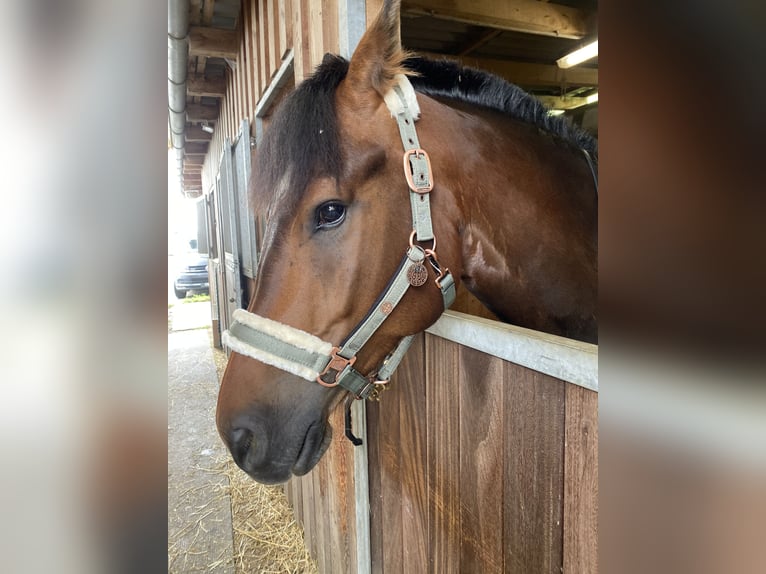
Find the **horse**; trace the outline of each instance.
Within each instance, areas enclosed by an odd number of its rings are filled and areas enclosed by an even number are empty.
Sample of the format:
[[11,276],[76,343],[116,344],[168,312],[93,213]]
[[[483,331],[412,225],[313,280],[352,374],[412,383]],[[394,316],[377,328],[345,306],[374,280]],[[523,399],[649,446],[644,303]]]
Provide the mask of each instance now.
[[427,60],[404,52],[399,37],[399,2],[387,0],[348,61],[332,54],[280,104],[257,152],[250,190],[253,206],[266,220],[255,290],[247,309],[238,310],[224,339],[232,351],[221,383],[216,416],[219,432],[237,464],[256,481],[272,485],[309,472],[327,449],[331,434],[327,416],[343,399],[375,396],[405,351],[411,337],[432,325],[451,302],[460,283],[504,322],[595,343],[597,336],[597,195],[594,185],[597,150],[595,139],[551,114],[534,97],[499,78],[452,63]]

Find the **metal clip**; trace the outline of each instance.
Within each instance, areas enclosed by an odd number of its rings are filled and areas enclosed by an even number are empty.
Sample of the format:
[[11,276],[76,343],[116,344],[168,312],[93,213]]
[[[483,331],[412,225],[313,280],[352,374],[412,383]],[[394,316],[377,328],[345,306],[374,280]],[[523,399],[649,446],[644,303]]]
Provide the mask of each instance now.
[[[339,347],[332,347],[330,360],[324,370],[320,373],[316,379],[316,381],[323,386],[331,388],[336,386],[340,383],[338,379],[341,372],[348,366],[353,366],[357,358],[356,356],[348,359],[339,355],[340,349]],[[335,371],[335,378],[333,382],[326,382],[321,378],[330,372],[328,371]]]

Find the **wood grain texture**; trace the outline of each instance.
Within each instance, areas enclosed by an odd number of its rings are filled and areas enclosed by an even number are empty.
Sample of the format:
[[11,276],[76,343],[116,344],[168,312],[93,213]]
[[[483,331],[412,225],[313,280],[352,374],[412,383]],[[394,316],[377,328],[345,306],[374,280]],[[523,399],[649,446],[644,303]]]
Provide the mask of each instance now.
[[313,479],[314,512],[316,519],[314,527],[314,537],[316,544],[316,559],[319,572],[324,573],[331,572],[326,567],[326,554],[328,541],[326,534],[327,530],[325,526],[327,509],[325,504],[326,496],[326,479],[324,475],[324,465],[320,464],[309,473]]
[[257,11],[257,18],[259,66],[259,76],[261,89],[260,96],[262,96],[269,84],[270,76],[269,72],[268,40],[268,32],[267,9],[266,5],[268,0],[258,0]]
[[429,572],[444,574],[458,574],[460,570],[459,554],[460,544],[460,513],[459,450],[460,440],[459,417],[459,390],[457,373],[459,363],[458,346],[441,338],[426,333],[426,381],[428,440],[427,448],[429,520]]
[[279,0],[278,8],[279,16],[279,39],[280,59],[284,59],[286,53],[292,46],[293,42],[292,37],[291,0]]
[[504,499],[505,571],[522,574],[528,572],[560,574],[562,566],[563,508],[563,465],[565,387],[559,380],[507,362],[505,369],[505,464]]
[[309,3],[308,14],[309,18],[308,33],[307,35],[309,47],[309,57],[307,61],[304,61],[305,70],[304,71],[305,75],[310,75],[313,70],[321,61],[324,53],[323,48],[323,5],[322,0],[311,0]]
[[379,439],[379,468],[382,496],[382,520],[379,525],[382,531],[382,553],[383,571],[387,573],[404,572],[402,564],[402,483],[399,451],[401,441],[399,421],[400,413],[400,396],[403,392],[402,386],[407,382],[398,370],[392,378],[390,390],[386,391],[380,403],[380,417],[377,432]]
[[565,574],[594,574],[598,572],[598,393],[574,385],[568,384],[566,388],[566,424],[564,514],[564,556],[563,565]]
[[309,474],[308,476],[301,477],[301,482],[303,494],[303,513],[304,539],[306,543],[306,547],[315,561],[317,556],[316,525],[317,518],[314,498],[314,480],[313,475]]
[[246,115],[250,120],[252,125],[252,112],[254,109],[253,90],[252,77],[255,70],[255,63],[252,56],[252,44],[253,38],[251,26],[251,2],[248,0],[242,3],[242,15],[241,19],[244,34],[243,43],[243,53],[242,64],[244,68],[245,84],[245,99]]
[[322,57],[328,52],[336,54],[340,51],[338,25],[339,27],[338,4],[337,0],[321,0],[322,4]]
[[250,33],[252,36],[252,66],[253,98],[253,115],[255,114],[254,110],[258,103],[265,88],[261,82],[261,56],[259,51],[261,39],[258,35],[258,4],[256,0],[251,0],[247,3],[250,5]]
[[278,26],[276,19],[275,0],[267,0],[268,35],[268,45],[269,61],[268,72],[269,78],[271,78],[280,66],[281,60],[278,55]]
[[383,508],[380,467],[381,461],[379,442],[380,414],[380,403],[368,401],[366,405],[367,417],[368,478],[370,511],[370,542],[371,574],[382,574],[383,570],[382,512]]
[[[400,446],[399,453],[402,487],[401,509],[402,515],[402,566],[404,572],[426,572],[428,562],[428,511],[427,488],[426,433],[426,416],[425,351],[424,334],[417,335],[399,369],[401,374],[400,413],[398,423],[400,427]],[[390,420],[387,424],[397,424]]]
[[461,523],[460,568],[462,572],[503,573],[503,449],[504,445],[503,408],[503,361],[467,347],[461,347],[459,352],[460,362],[459,375],[460,473],[461,495],[460,501]]

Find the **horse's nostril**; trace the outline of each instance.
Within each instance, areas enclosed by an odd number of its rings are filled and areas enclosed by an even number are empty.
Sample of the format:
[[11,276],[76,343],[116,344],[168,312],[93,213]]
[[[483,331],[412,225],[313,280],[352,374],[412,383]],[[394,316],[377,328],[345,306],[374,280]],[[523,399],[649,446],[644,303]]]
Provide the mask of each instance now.
[[252,444],[253,438],[253,433],[249,430],[245,428],[237,428],[232,430],[230,435],[231,439],[231,450],[234,460],[241,466],[243,464]]

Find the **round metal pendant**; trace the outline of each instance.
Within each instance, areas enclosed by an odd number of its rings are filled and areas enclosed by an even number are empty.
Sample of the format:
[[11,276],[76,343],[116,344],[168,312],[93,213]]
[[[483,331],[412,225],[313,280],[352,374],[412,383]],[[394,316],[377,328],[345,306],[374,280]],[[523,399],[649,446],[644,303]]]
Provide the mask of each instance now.
[[423,264],[419,263],[413,263],[408,269],[407,274],[407,278],[410,284],[415,287],[422,286],[427,281],[428,277],[427,269]]

